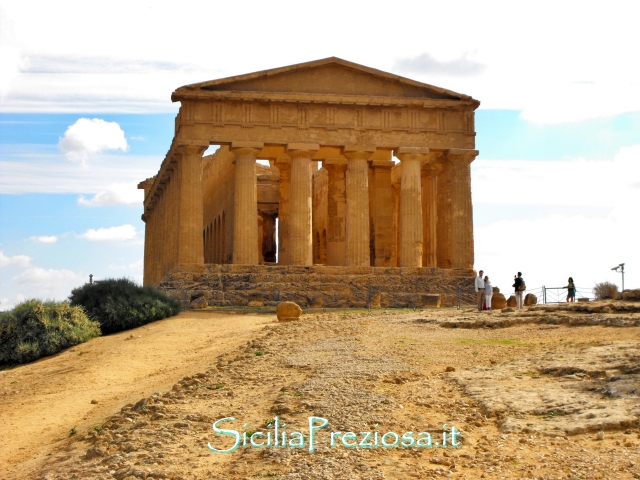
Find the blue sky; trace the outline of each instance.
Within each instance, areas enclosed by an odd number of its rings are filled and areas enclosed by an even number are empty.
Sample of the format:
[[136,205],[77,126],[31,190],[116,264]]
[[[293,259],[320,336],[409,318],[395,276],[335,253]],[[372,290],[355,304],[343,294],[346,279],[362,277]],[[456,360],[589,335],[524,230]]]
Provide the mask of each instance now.
[[[640,287],[640,253],[637,247],[640,193],[640,66],[633,59],[636,4],[613,1],[606,12],[591,11],[578,2],[537,2],[535,10],[503,2],[454,2],[450,4],[401,2],[393,6],[398,12],[445,17],[456,13],[456,35],[450,35],[451,23],[432,22],[429,29],[414,29],[394,22],[383,34],[362,36],[357,28],[379,25],[389,13],[375,8],[364,11],[354,3],[328,1],[325,10],[313,12],[324,33],[291,43],[291,29],[279,29],[268,36],[237,35],[236,28],[261,32],[270,21],[297,21],[293,2],[275,2],[269,7],[249,1],[243,8],[243,22],[215,21],[215,37],[208,28],[193,28],[185,38],[165,34],[194,19],[160,2],[114,3],[99,13],[104,20],[97,26],[91,4],[74,2],[0,1],[0,310],[28,297],[63,299],[92,273],[98,278],[125,276],[141,281],[144,228],[140,193],[134,185],[156,172],[171,141],[176,105],[170,102],[171,91],[184,84],[285,65],[333,55],[474,96],[483,103],[476,113],[477,147],[481,153],[472,166],[476,261],[502,290],[508,290],[515,271],[522,270],[529,287],[563,285],[570,274],[582,288],[591,288],[596,281],[621,279],[609,269],[621,262],[627,263],[626,287]],[[200,8],[203,18],[235,18],[237,6],[186,1],[184,6]],[[332,11],[339,8],[343,19],[358,16],[360,27],[349,30],[335,23]],[[227,38],[223,48],[213,38]],[[554,7],[552,19],[543,12]],[[42,15],[32,16],[35,7]]]

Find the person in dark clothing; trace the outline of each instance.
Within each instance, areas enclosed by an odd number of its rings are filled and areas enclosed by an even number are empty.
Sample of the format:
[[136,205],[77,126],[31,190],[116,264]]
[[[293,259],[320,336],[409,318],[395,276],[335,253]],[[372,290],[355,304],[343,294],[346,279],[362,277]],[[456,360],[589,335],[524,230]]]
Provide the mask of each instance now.
[[523,307],[523,298],[526,287],[524,280],[522,277],[522,273],[518,271],[517,276],[514,276],[514,282],[513,286],[515,290],[516,308],[521,310]]

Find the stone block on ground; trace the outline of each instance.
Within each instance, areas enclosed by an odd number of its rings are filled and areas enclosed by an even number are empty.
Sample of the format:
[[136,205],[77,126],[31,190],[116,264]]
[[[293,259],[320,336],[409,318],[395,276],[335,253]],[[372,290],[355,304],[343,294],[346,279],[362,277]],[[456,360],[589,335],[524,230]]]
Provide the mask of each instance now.
[[494,288],[494,293],[491,300],[491,308],[494,309],[502,309],[506,307],[507,305],[507,301],[505,297],[502,293],[497,292],[496,293]]
[[279,321],[291,321],[298,320],[302,314],[302,310],[300,306],[293,302],[289,301],[285,301],[278,304],[276,314]]
[[525,295],[524,304],[526,306],[536,305],[537,303],[537,296],[533,294],[529,293]]
[[578,298],[577,301],[580,302],[588,302],[590,301],[589,298]]
[[517,303],[514,295],[511,295],[507,301],[506,304],[507,307],[516,307],[517,305]]
[[189,306],[193,309],[205,308],[208,306],[208,302],[204,296],[200,296],[191,301]]

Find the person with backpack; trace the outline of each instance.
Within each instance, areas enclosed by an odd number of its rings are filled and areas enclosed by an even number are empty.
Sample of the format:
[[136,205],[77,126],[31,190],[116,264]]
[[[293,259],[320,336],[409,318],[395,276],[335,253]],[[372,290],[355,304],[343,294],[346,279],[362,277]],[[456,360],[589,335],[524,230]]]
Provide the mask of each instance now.
[[526,285],[522,277],[522,273],[518,272],[516,277],[514,277],[514,282],[513,286],[515,289],[516,309],[523,309],[523,301],[524,293],[526,289]]

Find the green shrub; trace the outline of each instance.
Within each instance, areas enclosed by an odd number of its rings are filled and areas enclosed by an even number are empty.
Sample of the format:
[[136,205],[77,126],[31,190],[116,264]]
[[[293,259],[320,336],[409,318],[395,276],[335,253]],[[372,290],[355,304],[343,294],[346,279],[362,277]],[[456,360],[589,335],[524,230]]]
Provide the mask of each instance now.
[[610,282],[604,282],[596,284],[593,290],[596,299],[614,299],[618,298],[619,294],[617,285]]
[[133,328],[158,320],[178,314],[181,309],[181,303],[150,286],[141,287],[129,279],[122,278],[120,279],[110,279],[91,284],[87,284],[73,290],[69,299],[72,305],[83,306],[90,319],[98,321],[103,334],[113,333]]
[[42,357],[54,354],[64,349],[84,342],[100,335],[99,323],[90,321],[81,307],[73,306],[66,302],[43,302],[32,298],[19,304],[13,310],[6,312],[0,312],[0,364],[26,363]]

